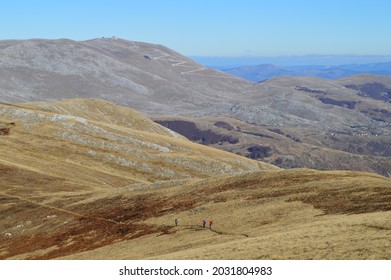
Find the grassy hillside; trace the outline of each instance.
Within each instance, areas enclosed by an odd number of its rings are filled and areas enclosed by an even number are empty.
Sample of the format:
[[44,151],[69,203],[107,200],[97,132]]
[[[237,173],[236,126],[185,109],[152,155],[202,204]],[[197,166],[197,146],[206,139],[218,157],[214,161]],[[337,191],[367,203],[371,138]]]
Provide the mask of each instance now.
[[[103,259],[137,259],[141,258],[162,259],[390,259],[391,201],[391,181],[383,177],[366,173],[338,172],[324,172],[302,169],[297,170],[273,171],[266,173],[255,172],[238,176],[212,179],[179,186],[147,191],[162,198],[153,199],[155,206],[159,200],[162,211],[136,225],[147,225],[161,230],[135,239],[128,235],[123,241],[91,251],[67,256],[64,258],[82,259],[86,258]],[[202,228],[202,218],[213,219],[212,230]],[[174,218],[179,218],[180,226],[174,227]],[[151,204],[146,202],[144,206]]]
[[[0,259],[50,259],[55,258],[80,259],[259,259],[390,259],[391,181],[379,175],[354,172],[323,172],[306,169],[283,170],[236,155],[193,143],[129,109],[99,100],[74,99],[56,103],[34,103],[14,105],[0,104]],[[201,227],[202,218],[215,221],[212,230]],[[174,219],[179,219],[179,226],[174,225]]]
[[[258,169],[260,165],[255,162],[244,159],[238,156],[194,144],[175,133],[154,123],[150,120],[125,107],[120,107],[108,102],[97,100],[80,100],[76,99],[59,103],[45,103],[18,105],[1,105],[0,123],[10,127],[8,135],[0,138],[2,155],[0,162],[52,176],[100,184],[107,184],[112,187],[122,187],[137,182],[153,182],[159,180],[184,179],[202,177],[207,177],[212,175],[238,172]],[[264,164],[262,168],[275,168],[270,165]]]

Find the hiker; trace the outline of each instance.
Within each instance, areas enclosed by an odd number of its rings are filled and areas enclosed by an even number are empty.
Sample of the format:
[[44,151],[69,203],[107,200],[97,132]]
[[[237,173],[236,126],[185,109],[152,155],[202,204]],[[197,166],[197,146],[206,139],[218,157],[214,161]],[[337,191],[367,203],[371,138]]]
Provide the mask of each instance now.
[[202,221],[203,225],[203,228],[205,228],[206,224],[206,219],[203,219],[203,223]]
[[212,229],[213,221],[211,219],[209,222],[209,228]]
[[175,220],[175,226],[178,226],[179,222],[177,218]]

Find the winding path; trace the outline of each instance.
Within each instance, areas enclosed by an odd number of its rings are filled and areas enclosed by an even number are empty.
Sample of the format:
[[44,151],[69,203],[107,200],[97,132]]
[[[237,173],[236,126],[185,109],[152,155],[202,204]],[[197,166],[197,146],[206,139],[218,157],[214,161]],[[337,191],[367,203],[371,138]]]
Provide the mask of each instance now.
[[235,77],[229,77],[231,76],[225,74],[223,75],[217,75],[203,74],[196,73],[194,72],[198,72],[206,70],[210,70],[208,68],[204,67],[200,67],[195,65],[191,65],[187,64],[188,62],[184,60],[179,60],[175,58],[174,59],[171,55],[165,54],[167,55],[156,56],[158,57],[151,57],[156,60],[168,61],[171,65],[173,67],[184,67],[193,68],[192,70],[184,71],[179,72],[183,75],[194,75],[208,77],[212,77],[228,79],[238,79]]

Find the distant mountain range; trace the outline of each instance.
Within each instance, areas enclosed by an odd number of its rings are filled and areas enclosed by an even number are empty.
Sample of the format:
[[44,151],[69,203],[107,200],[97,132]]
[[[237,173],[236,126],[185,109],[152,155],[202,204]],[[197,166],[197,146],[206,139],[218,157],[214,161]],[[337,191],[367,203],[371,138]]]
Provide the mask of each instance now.
[[223,69],[222,71],[241,78],[254,82],[260,82],[278,76],[305,76],[318,77],[328,79],[336,79],[358,74],[390,75],[391,75],[391,62],[386,62],[382,63],[358,64],[351,64],[336,66],[308,65],[291,66],[283,67],[270,64],[264,64],[248,66],[244,66],[227,69]]
[[339,67],[341,65],[364,65],[376,63],[385,63],[391,61],[391,55],[317,55],[286,55],[282,56],[227,56],[223,57],[219,56],[190,56],[191,59],[210,68],[221,70],[253,65],[269,64],[283,67],[300,66],[309,66],[318,65]]

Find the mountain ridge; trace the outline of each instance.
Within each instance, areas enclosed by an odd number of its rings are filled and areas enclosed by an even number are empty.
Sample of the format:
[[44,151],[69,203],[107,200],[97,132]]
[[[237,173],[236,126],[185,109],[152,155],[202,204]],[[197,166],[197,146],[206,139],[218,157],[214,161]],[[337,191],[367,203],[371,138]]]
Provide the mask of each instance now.
[[[192,97],[174,108],[179,111],[183,108],[193,108],[192,103],[197,102],[197,96],[211,100],[218,98],[220,90],[207,81],[196,79],[196,82],[205,84],[204,89],[210,87],[208,96],[199,91],[191,78],[201,74],[203,78],[208,77],[211,73],[224,79],[236,79],[223,73],[207,69],[195,63],[173,51],[159,45],[126,41],[121,39],[96,39],[80,42],[65,40],[55,41],[51,40],[29,41],[16,41],[13,46],[2,47],[0,54],[1,59],[0,64],[2,70],[7,72],[3,76],[21,77],[17,84],[11,82],[7,87],[12,89],[13,97],[9,96],[9,90],[6,97],[2,94],[3,98],[14,98],[16,102],[31,100],[39,101],[39,94],[43,99],[45,95],[51,95],[51,100],[74,97],[92,97],[91,92],[96,91],[97,97],[105,96],[109,100],[135,108],[139,107],[148,110],[145,106],[147,100],[158,103],[164,112],[171,112],[170,106],[160,101],[165,98],[170,99],[169,93],[174,92],[186,98],[180,91],[191,92]],[[24,79],[23,75],[29,75],[29,81],[25,81],[28,92],[24,92],[22,87]],[[130,96],[135,96],[133,103],[127,101]],[[155,110],[157,106],[152,103],[148,106]],[[48,78],[52,78],[55,83],[47,83]],[[63,86],[65,79],[68,84],[67,89]],[[109,94],[115,88],[115,97]],[[19,73],[11,74],[13,70],[19,70]],[[3,79],[2,84],[7,84],[7,80]],[[183,84],[193,85],[185,88]],[[63,81],[55,81],[61,78]],[[37,96],[30,94],[34,92]]]

